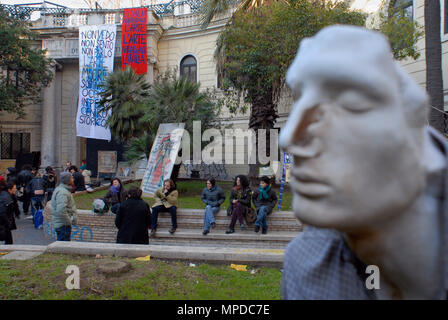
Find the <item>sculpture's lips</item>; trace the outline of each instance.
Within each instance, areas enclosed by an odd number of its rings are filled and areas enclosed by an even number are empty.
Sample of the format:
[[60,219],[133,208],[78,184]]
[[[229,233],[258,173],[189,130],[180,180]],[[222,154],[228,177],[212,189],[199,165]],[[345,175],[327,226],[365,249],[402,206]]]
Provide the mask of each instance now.
[[298,170],[293,170],[291,173],[291,184],[292,188],[300,194],[307,197],[321,197],[329,195],[333,189],[327,183],[305,172]]

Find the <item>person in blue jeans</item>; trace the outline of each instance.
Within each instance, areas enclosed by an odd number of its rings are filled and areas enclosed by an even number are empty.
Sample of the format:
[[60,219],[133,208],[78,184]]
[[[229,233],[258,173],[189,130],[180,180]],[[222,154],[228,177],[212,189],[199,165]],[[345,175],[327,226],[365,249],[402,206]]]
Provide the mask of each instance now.
[[253,192],[252,200],[257,211],[257,219],[255,223],[255,227],[254,232],[258,233],[261,227],[262,230],[262,234],[266,234],[268,229],[267,220],[267,216],[271,213],[277,202],[277,196],[275,192],[270,185],[270,178],[266,176],[262,176],[260,183],[259,188]]
[[34,177],[29,181],[25,188],[26,192],[30,195],[31,206],[31,210],[33,221],[35,216],[36,211],[44,208],[44,200],[45,196],[46,186],[44,179],[40,177],[38,172],[36,168],[33,172]]
[[220,211],[220,206],[225,200],[225,194],[220,187],[216,186],[215,178],[211,177],[206,180],[206,188],[204,188],[202,192],[201,199],[206,205],[205,209],[204,222],[204,226],[203,235],[207,235],[210,231],[210,227],[215,228],[216,225],[214,217],[215,214]]
[[56,232],[58,241],[70,241],[71,237],[71,226],[77,224],[77,211],[76,204],[72,195],[71,190],[74,180],[71,174],[67,172],[62,172],[60,178],[60,183],[54,192],[51,201],[51,205],[52,223]]

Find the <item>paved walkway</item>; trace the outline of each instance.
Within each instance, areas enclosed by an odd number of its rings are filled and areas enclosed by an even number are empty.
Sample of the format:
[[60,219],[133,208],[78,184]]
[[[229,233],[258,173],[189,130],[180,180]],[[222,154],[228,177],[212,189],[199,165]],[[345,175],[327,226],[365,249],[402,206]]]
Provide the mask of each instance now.
[[47,245],[55,241],[45,237],[43,229],[35,229],[32,220],[31,215],[27,216],[21,215],[21,219],[16,219],[17,230],[12,231],[13,237],[13,243],[16,244],[39,245]]

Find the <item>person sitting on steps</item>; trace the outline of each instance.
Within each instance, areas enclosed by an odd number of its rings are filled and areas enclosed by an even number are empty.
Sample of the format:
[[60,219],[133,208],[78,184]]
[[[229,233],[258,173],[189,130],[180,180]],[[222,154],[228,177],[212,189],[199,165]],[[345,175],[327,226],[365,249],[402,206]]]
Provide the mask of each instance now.
[[177,228],[177,217],[178,195],[178,191],[176,190],[176,186],[173,180],[169,179],[163,182],[163,187],[159,189],[155,193],[155,202],[152,208],[152,222],[150,236],[151,238],[155,237],[157,227],[158,213],[161,212],[170,212],[171,216],[172,228],[169,230],[170,234],[174,234]]
[[206,188],[204,188],[202,192],[201,199],[206,205],[204,219],[204,226],[203,235],[207,235],[210,231],[210,227],[215,228],[216,226],[214,215],[220,211],[220,206],[225,200],[225,195],[223,191],[220,187],[216,186],[215,178],[211,177],[206,180]]
[[257,219],[255,223],[255,227],[254,232],[258,233],[261,227],[262,231],[262,234],[266,234],[268,229],[267,220],[267,216],[271,213],[277,202],[277,196],[275,192],[270,185],[270,178],[264,175],[261,179],[259,188],[253,192],[252,199],[257,211]]
[[247,209],[251,206],[251,190],[249,187],[249,182],[246,176],[240,175],[235,178],[233,188],[230,195],[230,206],[228,211],[231,213],[231,221],[226,234],[230,234],[235,232],[234,228],[237,220],[238,219],[240,226],[242,230],[246,229],[246,224],[244,218],[245,213]]
[[105,196],[103,201],[107,204],[110,209],[112,213],[117,214],[119,208],[121,203],[128,199],[128,192],[122,184],[121,180],[118,178],[114,178],[111,182],[109,190]]

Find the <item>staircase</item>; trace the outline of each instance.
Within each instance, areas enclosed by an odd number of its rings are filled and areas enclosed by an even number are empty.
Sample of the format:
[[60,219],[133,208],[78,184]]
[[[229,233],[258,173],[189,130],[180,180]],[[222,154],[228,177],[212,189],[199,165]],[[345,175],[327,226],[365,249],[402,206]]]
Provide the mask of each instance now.
[[[237,221],[234,234],[225,234],[231,219],[227,216],[226,211],[222,210],[215,215],[216,228],[210,230],[210,234],[202,235],[204,215],[204,209],[178,209],[177,216],[178,229],[172,236],[168,231],[171,227],[171,218],[168,212],[159,213],[157,233],[155,238],[150,238],[149,245],[158,250],[164,248],[177,249],[179,253],[173,254],[173,258],[183,256],[186,251],[205,252],[198,255],[203,260],[209,261],[210,252],[214,252],[215,258],[220,249],[226,250],[227,258],[223,256],[223,261],[237,262],[229,252],[238,253],[238,262],[282,266],[283,250],[290,241],[302,230],[302,226],[294,216],[293,212],[281,211],[275,211],[268,216],[268,233],[264,235],[260,232],[254,233],[254,224],[249,224],[246,230],[241,230]],[[94,215],[90,210],[78,210],[78,225],[72,227],[72,241],[88,242],[115,243],[117,230],[114,223],[115,215]],[[44,213],[44,230],[47,236],[55,239],[55,233],[51,221],[50,207],[48,205]],[[248,257],[243,257],[246,251]],[[249,257],[258,255],[255,259]],[[266,260],[262,257],[266,253]]]

